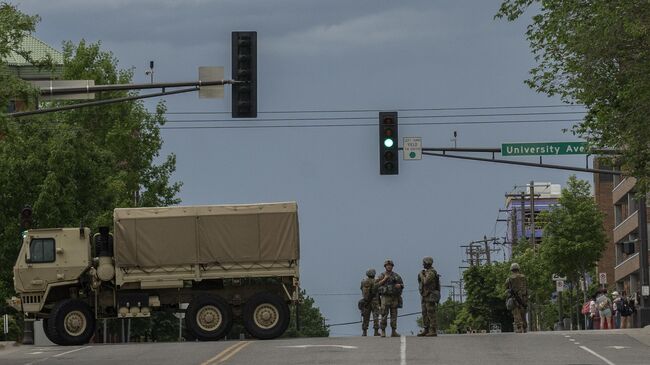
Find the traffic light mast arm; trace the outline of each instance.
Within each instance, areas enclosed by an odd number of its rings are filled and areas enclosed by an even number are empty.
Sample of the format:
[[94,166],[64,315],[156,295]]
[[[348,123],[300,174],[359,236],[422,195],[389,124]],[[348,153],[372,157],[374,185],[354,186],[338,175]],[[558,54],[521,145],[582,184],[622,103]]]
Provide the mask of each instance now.
[[146,89],[161,89],[170,88],[192,86],[199,88],[203,86],[216,86],[230,84],[239,84],[246,83],[245,81],[225,80],[199,81],[170,82],[164,83],[129,84],[97,85],[91,86],[66,88],[62,87],[56,88],[41,88],[40,94],[46,96],[73,94],[78,94],[111,91],[133,90]]
[[143,95],[139,95],[127,97],[103,100],[83,103],[79,103],[46,109],[41,109],[30,111],[10,113],[5,115],[16,118],[33,115],[50,113],[55,112],[76,109],[86,107],[103,105],[135,100],[154,97],[184,93],[196,91],[200,88],[194,87],[192,88],[184,89]]
[[[583,172],[616,175],[624,175],[621,171],[606,170],[598,169],[583,168],[571,166],[548,164],[528,162],[504,160],[494,158],[486,158],[467,156],[452,155],[446,154],[446,150],[441,153],[430,152],[431,149],[423,148],[422,154],[431,156],[451,158],[496,163],[516,165],[533,167],[554,169],[574,171]],[[470,151],[472,152],[478,152],[480,151]],[[492,152],[491,150],[486,152]],[[463,151],[466,152],[471,152],[469,151]]]

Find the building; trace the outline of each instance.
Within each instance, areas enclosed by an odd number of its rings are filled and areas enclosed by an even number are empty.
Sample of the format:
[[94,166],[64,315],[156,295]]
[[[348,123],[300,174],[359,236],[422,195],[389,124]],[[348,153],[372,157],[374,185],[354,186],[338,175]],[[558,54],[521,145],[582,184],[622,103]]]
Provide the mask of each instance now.
[[533,185],[534,199],[531,199],[531,188],[529,183],[523,190],[506,194],[506,209],[508,216],[507,221],[508,225],[507,229],[506,238],[507,242],[515,244],[523,239],[530,241],[534,234],[535,243],[540,243],[543,235],[543,230],[540,225],[535,225],[534,233],[532,230],[531,209],[531,205],[534,205],[534,221],[539,222],[538,218],[541,212],[551,210],[558,202],[561,195],[561,185],[557,184],[535,182]]
[[[36,38],[31,35],[27,35],[23,40],[20,46],[20,51],[29,53],[34,61],[43,61],[49,58],[52,63],[52,67],[48,68],[43,68],[33,64],[20,54],[12,51],[4,60],[7,64],[9,72],[26,81],[35,81],[52,80],[61,78],[63,70],[63,54],[59,51],[55,49]],[[20,111],[25,110],[26,103],[21,100],[12,100],[8,107],[8,112]]]

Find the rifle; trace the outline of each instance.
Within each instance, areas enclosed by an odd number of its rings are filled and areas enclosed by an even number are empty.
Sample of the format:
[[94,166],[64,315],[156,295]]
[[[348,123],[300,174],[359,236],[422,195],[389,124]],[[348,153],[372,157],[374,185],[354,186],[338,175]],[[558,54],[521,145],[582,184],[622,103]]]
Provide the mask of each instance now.
[[515,298],[515,299],[521,308],[527,308],[527,305],[525,305],[519,296],[516,291],[511,288],[511,282],[508,282],[508,286],[509,286],[508,290],[510,295]]

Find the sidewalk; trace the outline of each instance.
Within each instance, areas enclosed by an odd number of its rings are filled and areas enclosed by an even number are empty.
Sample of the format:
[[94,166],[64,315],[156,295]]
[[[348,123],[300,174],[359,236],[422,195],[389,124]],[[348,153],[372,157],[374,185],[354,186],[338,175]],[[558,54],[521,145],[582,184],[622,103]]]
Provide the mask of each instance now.
[[650,326],[647,326],[643,328],[631,329],[626,329],[621,331],[624,331],[628,335],[633,338],[645,345],[650,347]]
[[13,341],[0,341],[0,351],[5,349],[6,348],[17,346],[17,344]]

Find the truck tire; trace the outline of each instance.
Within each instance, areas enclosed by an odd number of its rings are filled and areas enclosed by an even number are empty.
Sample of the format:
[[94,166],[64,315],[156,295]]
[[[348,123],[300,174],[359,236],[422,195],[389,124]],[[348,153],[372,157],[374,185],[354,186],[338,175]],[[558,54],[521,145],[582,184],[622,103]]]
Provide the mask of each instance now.
[[56,303],[51,312],[50,318],[47,321],[47,328],[46,335],[49,331],[49,337],[51,341],[59,345],[69,346],[70,345],[79,345],[88,343],[95,331],[95,319],[89,305],[82,301],[75,299],[67,299]]
[[246,303],[243,309],[243,320],[244,326],[253,337],[260,339],[272,339],[281,336],[285,332],[288,327],[290,318],[290,312],[287,303],[277,295],[272,293],[264,292],[256,294],[250,299]]
[[48,325],[49,318],[43,318],[42,320],[42,324],[44,333],[48,340],[52,342],[53,343],[55,343],[53,339],[53,335],[48,331],[50,331]]
[[203,341],[214,341],[223,338],[230,330],[233,324],[231,309],[227,303],[219,297],[210,295],[201,295],[194,298],[190,303],[185,314],[185,319],[187,328],[192,335],[197,339]]

